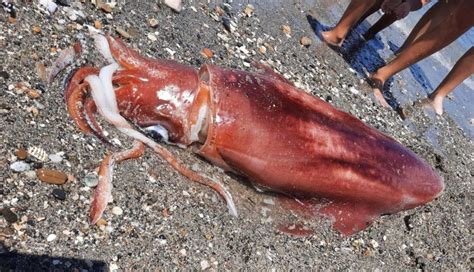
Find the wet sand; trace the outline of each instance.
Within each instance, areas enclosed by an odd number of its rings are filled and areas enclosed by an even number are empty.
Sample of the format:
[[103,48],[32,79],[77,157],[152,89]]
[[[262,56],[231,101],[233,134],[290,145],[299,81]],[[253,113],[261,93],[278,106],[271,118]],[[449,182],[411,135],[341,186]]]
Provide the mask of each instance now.
[[[240,216],[233,218],[219,197],[209,189],[192,183],[174,171],[149,150],[142,159],[124,162],[116,167],[113,196],[115,201],[106,210],[107,227],[89,226],[87,217],[92,190],[84,184],[84,177],[98,166],[107,149],[96,139],[80,133],[67,114],[63,96],[63,81],[68,71],[61,73],[51,86],[42,83],[35,70],[37,62],[50,63],[59,55],[52,53],[52,47],[64,49],[78,39],[84,44],[84,52],[73,66],[93,65],[100,66],[102,62],[81,22],[79,27],[60,8],[54,15],[48,16],[33,4],[20,4],[16,24],[7,23],[8,13],[0,12],[0,70],[8,72],[8,78],[0,77],[0,168],[1,208],[12,210],[18,217],[15,223],[8,223],[5,216],[0,217],[0,262],[2,270],[60,270],[85,269],[91,271],[114,268],[126,271],[151,269],[266,270],[354,269],[411,270],[419,269],[468,271],[472,267],[471,254],[472,236],[470,231],[474,152],[473,140],[449,116],[435,117],[418,109],[409,121],[403,121],[395,111],[384,109],[376,105],[370,93],[370,88],[344,58],[317,40],[305,15],[311,14],[326,24],[333,23],[329,7],[320,1],[316,7],[312,1],[272,1],[273,6],[261,1],[234,1],[228,9],[235,26],[234,33],[226,33],[223,22],[213,19],[212,11],[216,5],[201,1],[188,2],[180,14],[144,1],[117,6],[110,17],[90,4],[73,7],[87,15],[83,25],[99,20],[106,30],[124,29],[132,36],[125,41],[145,55],[173,59],[195,67],[207,63],[253,71],[249,64],[253,60],[264,60],[297,85],[400,141],[432,165],[445,180],[445,192],[439,199],[416,209],[382,217],[365,230],[350,237],[342,237],[324,221],[308,223],[317,231],[312,236],[300,238],[279,233],[263,210],[271,204],[271,196],[257,192],[242,180],[226,174],[195,156],[190,150],[169,147],[186,164],[208,176],[224,181],[235,197]],[[77,178],[61,186],[41,183],[31,171],[14,172],[9,168],[17,159],[16,150],[32,146],[41,147],[48,154],[60,154],[62,161],[46,161],[42,166],[64,172]],[[41,94],[37,98],[14,87],[18,82],[26,82]],[[125,147],[132,143],[108,126],[107,131]],[[248,2],[256,6],[252,17],[243,16],[242,11]],[[302,35],[314,39],[310,47],[302,47],[299,42]],[[54,189],[62,189],[67,193],[63,201],[52,195]],[[215,56],[209,59],[200,54],[203,48],[211,49]],[[152,28],[148,22],[149,18],[156,18],[159,26]],[[291,28],[290,36],[282,32],[283,24]],[[124,212],[113,214],[113,207],[120,207]],[[42,33],[35,33],[32,28],[39,25]],[[258,51],[262,45],[267,49],[264,55]],[[32,169],[42,165],[28,162]]]

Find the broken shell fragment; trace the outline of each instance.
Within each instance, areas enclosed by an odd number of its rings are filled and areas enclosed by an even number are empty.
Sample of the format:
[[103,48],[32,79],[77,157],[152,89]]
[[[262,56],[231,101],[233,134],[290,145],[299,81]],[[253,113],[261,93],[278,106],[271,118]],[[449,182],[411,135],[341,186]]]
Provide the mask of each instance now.
[[37,25],[35,26],[34,26],[32,30],[33,30],[34,33],[38,34],[42,32],[41,27]]
[[129,33],[124,29],[122,27],[118,26],[117,28],[116,26],[116,32],[122,36],[123,37],[127,39],[130,39],[132,37],[130,33]]
[[38,90],[32,89],[27,89],[26,92],[27,96],[31,99],[36,99],[40,97],[41,95],[41,94]]
[[180,0],[164,0],[163,3],[175,11],[179,13],[182,9],[182,1]]
[[152,18],[148,20],[149,25],[153,28],[157,27],[159,23],[157,19],[153,18]]
[[291,36],[291,30],[290,26],[286,25],[283,25],[282,28],[282,32],[289,36],[290,34]]
[[208,48],[204,48],[201,52],[202,55],[207,58],[212,58],[213,56],[213,52]]
[[303,36],[302,38],[301,36],[300,43],[301,45],[306,46],[306,47],[311,45],[312,44],[312,40],[308,37],[307,36]]
[[102,28],[102,24],[101,21],[97,20],[95,20],[94,23],[94,27],[97,29],[101,29]]
[[48,160],[48,155],[44,149],[34,146],[32,146],[28,148],[28,154],[29,154],[40,161],[44,162]]
[[253,15],[255,9],[253,5],[249,4],[244,8],[243,12],[245,15],[249,17]]
[[104,3],[100,5],[100,9],[103,11],[107,13],[111,13],[113,11],[111,5],[107,4],[108,3]]

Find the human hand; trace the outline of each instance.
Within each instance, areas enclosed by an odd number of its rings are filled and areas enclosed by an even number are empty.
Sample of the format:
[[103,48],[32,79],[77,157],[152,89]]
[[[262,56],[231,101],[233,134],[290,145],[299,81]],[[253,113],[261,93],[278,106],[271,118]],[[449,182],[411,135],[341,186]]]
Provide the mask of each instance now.
[[385,13],[392,13],[391,11],[393,10],[404,1],[402,0],[386,0],[382,3],[381,8],[381,10]]
[[407,16],[411,10],[412,8],[409,1],[397,0],[385,0],[382,5],[381,8],[383,12],[387,14],[391,14],[395,15],[397,19],[401,19]]

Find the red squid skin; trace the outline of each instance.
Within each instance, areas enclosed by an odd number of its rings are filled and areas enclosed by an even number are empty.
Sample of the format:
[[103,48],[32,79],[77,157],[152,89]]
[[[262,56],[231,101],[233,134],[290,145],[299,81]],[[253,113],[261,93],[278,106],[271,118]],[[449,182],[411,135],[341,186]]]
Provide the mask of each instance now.
[[[392,138],[365,124],[353,116],[335,108],[328,103],[297,88],[285,79],[268,69],[261,73],[253,73],[205,64],[200,70],[171,61],[146,59],[127,47],[118,39],[107,37],[112,54],[123,69],[114,74],[114,83],[119,86],[116,91],[120,113],[140,126],[162,125],[169,131],[171,142],[186,146],[197,146],[196,153],[218,166],[247,177],[255,186],[308,202],[320,214],[331,216],[337,229],[344,234],[351,234],[366,227],[370,222],[382,214],[393,213],[423,205],[440,195],[444,188],[443,180],[427,163]],[[198,137],[190,136],[202,107],[208,107],[207,116]],[[159,92],[172,86],[174,98],[161,100]]]

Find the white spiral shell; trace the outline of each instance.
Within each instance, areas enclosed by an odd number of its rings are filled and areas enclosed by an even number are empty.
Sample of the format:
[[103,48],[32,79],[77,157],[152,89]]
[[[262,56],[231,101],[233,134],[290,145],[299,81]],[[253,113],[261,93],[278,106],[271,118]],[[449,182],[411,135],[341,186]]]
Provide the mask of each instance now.
[[48,159],[48,154],[40,147],[34,146],[30,146],[27,151],[30,155],[43,162],[47,161]]

